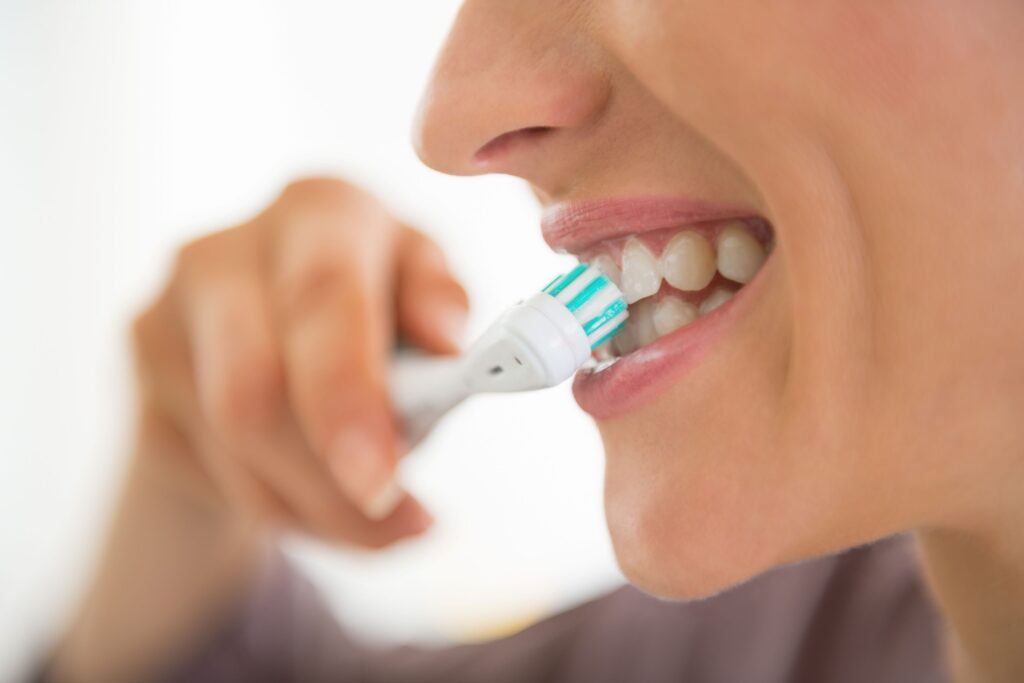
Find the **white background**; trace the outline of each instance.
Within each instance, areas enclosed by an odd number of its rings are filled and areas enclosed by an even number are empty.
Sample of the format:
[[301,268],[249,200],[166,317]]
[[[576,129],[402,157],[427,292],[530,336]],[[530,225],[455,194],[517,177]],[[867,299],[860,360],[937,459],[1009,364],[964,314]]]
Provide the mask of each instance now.
[[[408,140],[417,98],[458,4],[455,0],[187,1],[64,2],[0,0],[0,678],[16,672],[59,623],[81,586],[99,538],[124,459],[130,399],[124,338],[125,322],[159,284],[175,246],[192,236],[242,219],[267,203],[287,180],[312,172],[340,173],[373,189],[404,217],[437,236],[474,300],[471,332],[479,332],[504,306],[541,287],[568,262],[548,251],[539,235],[537,210],[521,182],[507,178],[459,179],[444,177],[418,164]],[[439,518],[428,539],[371,558],[299,543],[289,548],[329,595],[343,620],[367,635],[394,640],[466,637],[560,607],[618,581],[599,505],[603,461],[596,432],[564,387],[529,395],[482,398],[460,408],[407,465],[405,480]]]

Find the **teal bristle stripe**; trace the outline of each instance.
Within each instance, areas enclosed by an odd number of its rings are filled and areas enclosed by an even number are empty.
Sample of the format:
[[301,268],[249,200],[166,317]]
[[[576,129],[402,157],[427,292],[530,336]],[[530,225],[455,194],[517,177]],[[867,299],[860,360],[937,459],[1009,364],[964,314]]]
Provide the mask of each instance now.
[[587,265],[582,263],[578,265],[571,271],[562,277],[560,281],[549,291],[547,293],[553,297],[556,297],[560,293],[574,281],[587,269]]
[[593,318],[584,325],[584,332],[589,336],[603,325],[612,319],[626,308],[625,302],[620,297],[603,310],[601,314]]
[[590,347],[594,349],[600,346],[611,338],[623,329],[627,321],[624,321],[594,343]]
[[562,277],[561,274],[556,276],[540,291],[547,293],[549,289],[556,282]]
[[570,312],[574,312],[582,306],[598,292],[608,284],[609,280],[603,275],[599,275],[574,297],[567,305]]

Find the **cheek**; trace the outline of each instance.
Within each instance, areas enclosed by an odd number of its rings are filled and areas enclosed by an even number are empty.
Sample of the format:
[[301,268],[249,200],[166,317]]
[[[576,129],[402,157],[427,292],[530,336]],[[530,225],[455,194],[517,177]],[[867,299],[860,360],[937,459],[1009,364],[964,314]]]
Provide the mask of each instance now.
[[632,582],[650,592],[666,597],[691,599],[713,594],[773,567],[854,545],[893,530],[885,525],[894,518],[879,502],[881,490],[871,482],[885,481],[876,458],[865,457],[855,430],[841,418],[845,415],[863,413],[841,395],[841,384],[831,375],[832,362],[810,363],[794,361],[792,303],[781,253],[766,267],[764,283],[728,334],[666,392],[625,415],[598,423],[606,451],[605,505],[608,525],[620,567]]

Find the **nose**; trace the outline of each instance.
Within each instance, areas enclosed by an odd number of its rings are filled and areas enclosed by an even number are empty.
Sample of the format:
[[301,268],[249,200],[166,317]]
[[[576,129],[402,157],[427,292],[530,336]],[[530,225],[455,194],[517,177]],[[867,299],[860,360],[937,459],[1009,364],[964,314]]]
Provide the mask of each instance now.
[[413,137],[418,156],[431,168],[453,175],[505,173],[525,178],[542,190],[558,183],[572,157],[571,151],[581,146],[573,143],[599,118],[608,98],[608,77],[597,58],[596,46],[588,45],[570,6],[577,3],[553,3],[548,0],[471,0],[463,5],[436,65],[430,82],[422,98]]

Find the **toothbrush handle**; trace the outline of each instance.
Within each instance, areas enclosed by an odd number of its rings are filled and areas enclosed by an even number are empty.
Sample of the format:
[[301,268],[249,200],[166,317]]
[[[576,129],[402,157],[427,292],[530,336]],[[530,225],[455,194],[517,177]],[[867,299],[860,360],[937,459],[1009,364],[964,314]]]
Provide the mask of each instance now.
[[408,349],[403,349],[396,352],[391,366],[390,389],[393,406],[400,424],[402,435],[410,449],[420,442],[440,418],[470,394],[463,380],[462,357],[433,356]]

